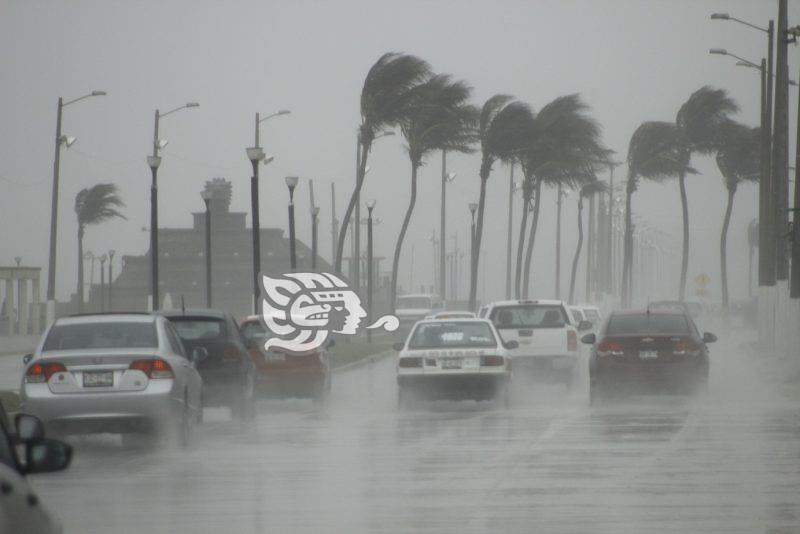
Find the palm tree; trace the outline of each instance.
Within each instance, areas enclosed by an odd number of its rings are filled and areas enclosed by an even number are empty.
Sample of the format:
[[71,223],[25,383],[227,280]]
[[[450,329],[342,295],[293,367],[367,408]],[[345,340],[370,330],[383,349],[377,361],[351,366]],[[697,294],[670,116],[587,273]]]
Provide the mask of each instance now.
[[77,292],[79,311],[83,311],[83,239],[86,226],[99,224],[116,217],[127,219],[116,209],[125,205],[119,196],[117,185],[110,183],[101,183],[88,188],[84,188],[76,195],[74,207],[78,222],[78,269]]
[[760,127],[751,128],[740,123],[730,122],[723,127],[721,142],[716,158],[717,165],[723,177],[727,191],[727,204],[722,227],[720,242],[720,254],[722,297],[723,306],[727,311],[729,300],[726,251],[727,247],[727,236],[733,205],[734,197],[740,183],[747,181],[755,182],[759,180],[760,166]]
[[412,55],[390,52],[381,56],[368,72],[362,89],[360,102],[361,120],[358,136],[358,164],[356,185],[343,218],[339,233],[335,266],[336,272],[341,273],[342,256],[348,227],[355,205],[358,200],[366,172],[367,159],[373,142],[382,129],[397,125],[408,113],[411,99],[410,90],[424,81],[430,76],[430,67],[426,62]]
[[463,82],[452,82],[449,75],[437,75],[409,91],[413,104],[406,115],[400,122],[400,128],[406,140],[408,152],[411,163],[411,195],[394,251],[391,290],[391,309],[395,307],[400,256],[404,240],[415,205],[417,190],[417,173],[425,158],[430,152],[438,150],[467,153],[473,152],[471,146],[476,140],[475,128],[477,120],[478,110],[467,103],[472,89]]
[[622,300],[623,306],[631,306],[631,271],[633,239],[632,234],[632,197],[638,187],[639,177],[659,181],[671,177],[696,173],[689,165],[689,154],[684,148],[678,129],[674,123],[658,121],[643,122],[636,130],[630,140],[627,159],[628,165],[628,173],[626,187],[625,224],[623,248]]
[[559,185],[576,188],[594,177],[594,167],[606,160],[609,153],[602,145],[600,138],[601,131],[599,126],[588,114],[588,107],[577,93],[557,98],[542,108],[534,120],[528,138],[529,142],[522,156],[522,164],[525,180],[529,180],[534,202],[524,268],[517,271],[517,285],[519,298],[519,279],[523,279],[521,295],[527,298],[530,285],[531,263],[540,211],[542,184]]
[[[737,112],[739,108],[735,101],[729,97],[725,89],[715,89],[708,86],[704,86],[693,93],[677,112],[676,123],[682,148],[686,153],[686,160],[690,160],[693,153],[707,155],[716,151],[721,144],[722,129],[730,120],[730,115]],[[689,226],[688,203],[685,184],[685,172],[678,175],[682,208],[683,224],[683,242],[682,261],[679,294],[679,300],[684,301],[689,255]]]
[[475,309],[479,259],[482,239],[486,192],[486,187],[494,162],[498,160],[508,162],[518,156],[526,145],[529,137],[532,112],[527,104],[514,100],[512,96],[499,94],[488,99],[481,110],[478,131],[481,148],[480,185],[480,192],[478,206],[478,215],[471,258],[469,309]]
[[582,218],[583,202],[584,198],[589,198],[598,193],[605,192],[607,188],[605,183],[598,180],[595,178],[582,186],[579,192],[578,199],[577,224],[578,222],[578,241],[572,264],[569,295],[569,303],[574,303],[574,291],[577,268],[581,252],[583,241],[583,231]]

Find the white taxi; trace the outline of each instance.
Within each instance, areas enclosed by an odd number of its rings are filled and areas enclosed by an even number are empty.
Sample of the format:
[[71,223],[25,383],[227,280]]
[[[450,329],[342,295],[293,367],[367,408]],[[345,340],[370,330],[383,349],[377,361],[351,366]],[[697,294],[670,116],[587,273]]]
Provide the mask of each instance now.
[[404,408],[415,399],[433,400],[440,399],[465,399],[484,400],[497,399],[507,406],[509,402],[509,384],[511,373],[511,358],[508,350],[517,347],[517,341],[505,342],[490,321],[476,318],[425,320],[417,322],[404,343],[397,343],[393,346],[399,353],[397,363],[398,398],[400,407]]

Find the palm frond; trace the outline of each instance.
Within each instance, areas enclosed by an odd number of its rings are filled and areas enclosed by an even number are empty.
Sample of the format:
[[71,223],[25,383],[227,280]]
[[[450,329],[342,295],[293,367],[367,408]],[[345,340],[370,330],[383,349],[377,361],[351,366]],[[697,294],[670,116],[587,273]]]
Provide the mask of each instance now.
[[760,177],[761,165],[761,149],[760,128],[756,127],[752,128],[737,122],[730,121],[723,125],[720,131],[721,142],[716,157],[718,167],[725,180],[726,188],[735,190],[739,183],[746,181],[758,181]]
[[682,173],[691,174],[695,172],[689,165],[689,154],[685,149],[677,126],[673,123],[661,121],[649,121],[641,124],[634,133],[631,138],[628,151],[628,160],[629,172],[634,178],[641,177],[657,181],[677,176]]
[[739,111],[739,106],[728,94],[726,90],[704,86],[693,93],[677,112],[676,123],[688,150],[704,154],[708,154],[717,150],[722,141],[721,132],[725,124],[730,121],[730,116]]
[[83,226],[97,224],[116,217],[126,219],[126,218],[117,208],[124,207],[124,203],[118,195],[118,189],[116,185],[112,183],[101,183],[89,188],[84,188],[76,195],[74,208],[77,216],[79,225]]

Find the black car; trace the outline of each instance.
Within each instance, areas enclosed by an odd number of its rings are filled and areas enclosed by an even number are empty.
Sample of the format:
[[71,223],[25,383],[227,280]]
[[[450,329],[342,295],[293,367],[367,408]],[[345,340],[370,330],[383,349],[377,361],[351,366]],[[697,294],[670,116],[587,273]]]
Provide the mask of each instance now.
[[162,311],[158,312],[169,320],[175,327],[187,353],[191,354],[198,348],[205,351],[202,358],[196,364],[203,381],[203,406],[226,406],[230,408],[232,416],[239,419],[249,419],[255,415],[255,366],[246,348],[236,321],[230,314],[221,311],[205,309]]
[[612,313],[599,334],[586,334],[581,342],[593,345],[589,362],[590,394],[591,403],[615,393],[633,391],[646,393],[667,390],[688,393],[705,390],[707,386],[709,373],[709,358],[707,344],[716,341],[716,336],[710,333],[700,334],[691,316],[682,310],[647,310],[639,311],[620,311]]

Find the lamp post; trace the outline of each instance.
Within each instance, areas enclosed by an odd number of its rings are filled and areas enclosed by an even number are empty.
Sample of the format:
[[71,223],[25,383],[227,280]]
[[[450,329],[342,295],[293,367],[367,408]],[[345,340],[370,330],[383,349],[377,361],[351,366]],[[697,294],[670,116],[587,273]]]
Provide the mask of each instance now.
[[318,206],[314,206],[311,211],[312,217],[312,270],[316,271],[317,267],[318,239],[318,218],[320,209]]
[[212,263],[211,232],[211,216],[210,203],[213,196],[212,192],[206,189],[202,191],[200,195],[205,205],[205,258],[206,308],[212,308]]
[[51,218],[49,244],[48,279],[47,294],[48,307],[47,312],[47,320],[49,324],[54,320],[55,304],[56,260],[57,225],[60,164],[60,152],[62,143],[69,148],[75,141],[75,137],[62,135],[62,120],[63,108],[67,106],[90,97],[107,95],[105,91],[96,90],[83,96],[64,102],[62,97],[58,97],[57,114],[52,192],[51,197]]
[[507,240],[506,263],[506,299],[510,299],[511,297],[512,244],[513,220],[513,197],[515,189],[514,174],[514,170],[515,164],[513,159],[510,166],[510,173],[508,199],[508,215]]
[[184,109],[199,107],[198,102],[189,102],[162,114],[157,108],[155,111],[154,130],[152,155],[147,156],[147,163],[151,170],[152,179],[151,188],[151,222],[150,226],[151,264],[151,307],[153,311],[159,310],[159,272],[158,255],[158,203],[157,172],[161,162],[159,151],[167,145],[167,140],[159,138],[159,125],[160,119],[171,114]]
[[[372,310],[373,302],[373,217],[372,215],[376,202],[375,200],[371,200],[366,203],[368,214],[367,237],[367,296],[368,300],[367,305],[367,312],[368,324],[371,324],[373,314]],[[371,329],[367,329],[367,342],[372,343],[372,333]]]
[[556,233],[555,276],[555,298],[560,300],[560,263],[561,257],[560,253],[561,249],[561,222],[562,202],[563,198],[567,196],[568,192],[563,191],[561,183],[559,181],[557,189],[557,210]]
[[[775,180],[773,178],[772,157],[773,77],[774,21],[770,20],[765,28],[734,17],[727,13],[713,13],[710,18],[714,20],[734,21],[767,34],[767,56],[766,65],[762,59],[760,69],[762,74],[761,81],[761,106],[762,110],[761,125],[762,143],[761,150],[762,173],[759,187],[759,247],[758,272],[759,286],[774,286],[776,279],[776,242],[774,225],[776,202]],[[723,49],[716,52],[735,57]],[[752,64],[751,62],[737,58],[744,62]]]
[[288,209],[289,219],[290,257],[290,263],[291,269],[294,273],[297,267],[296,258],[295,227],[294,208],[293,197],[295,188],[299,180],[298,176],[286,176],[285,181],[289,191],[290,200]]
[[476,235],[475,217],[476,211],[478,207],[478,204],[473,202],[469,204],[469,208],[471,215],[471,227],[470,254],[470,264],[471,266],[474,259],[475,249],[475,233]]
[[[442,151],[442,169],[441,192],[440,232],[440,236],[446,236],[446,184],[452,182],[456,177],[456,173],[446,173],[446,152]],[[446,240],[441,238],[439,245],[439,276],[440,296],[443,301],[447,300],[446,291],[446,272],[445,268]]]
[[263,161],[265,165],[274,160],[274,156],[265,157],[264,152],[260,145],[260,124],[273,117],[290,114],[290,110],[280,110],[265,117],[260,117],[260,113],[255,113],[254,146],[246,148],[247,156],[252,165],[253,171],[251,177],[251,219],[253,271],[253,305],[254,313],[259,314],[259,303],[260,285],[259,281],[260,265],[260,231],[259,208],[259,190],[258,186],[259,172],[258,164]]
[[100,265],[101,284],[100,285],[100,312],[105,312],[105,272],[104,267],[107,257],[105,253],[99,257]]
[[108,264],[108,311],[113,311],[112,302],[113,275],[113,259],[116,252],[113,248],[108,251],[109,266]]

